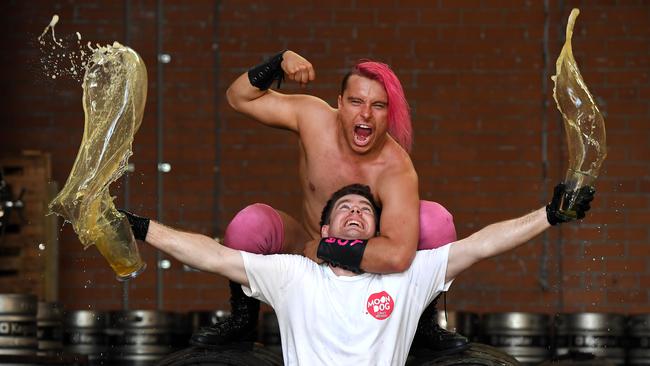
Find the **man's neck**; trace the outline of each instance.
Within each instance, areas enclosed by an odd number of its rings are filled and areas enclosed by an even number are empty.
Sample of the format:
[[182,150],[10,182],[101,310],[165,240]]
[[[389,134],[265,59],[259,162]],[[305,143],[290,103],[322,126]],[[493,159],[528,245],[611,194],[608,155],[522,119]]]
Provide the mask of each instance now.
[[328,265],[332,270],[333,273],[338,276],[352,277],[357,275],[357,273],[338,267],[328,264]]

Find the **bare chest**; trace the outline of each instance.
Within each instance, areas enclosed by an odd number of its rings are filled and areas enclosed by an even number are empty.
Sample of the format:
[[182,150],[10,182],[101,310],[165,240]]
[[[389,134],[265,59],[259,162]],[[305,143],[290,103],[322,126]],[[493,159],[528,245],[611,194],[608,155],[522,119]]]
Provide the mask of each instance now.
[[301,176],[305,197],[309,203],[319,210],[321,209],[332,194],[332,193],[345,186],[356,183],[367,185],[377,194],[378,193],[375,188],[380,171],[377,167],[369,164],[352,163],[339,156],[334,156],[331,158],[318,159],[318,163],[314,164],[313,160],[301,170]]
[[308,167],[305,177],[310,192],[319,193],[322,197],[327,198],[335,191],[346,185],[357,183],[365,184],[372,186],[375,179],[372,171],[364,167],[340,160],[328,161],[327,163]]

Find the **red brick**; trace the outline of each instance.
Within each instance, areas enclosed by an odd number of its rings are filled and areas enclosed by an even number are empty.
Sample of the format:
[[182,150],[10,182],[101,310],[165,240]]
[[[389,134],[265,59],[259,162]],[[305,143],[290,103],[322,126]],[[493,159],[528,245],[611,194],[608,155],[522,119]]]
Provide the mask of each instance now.
[[461,21],[461,12],[457,9],[443,9],[419,8],[418,11],[420,18],[420,22],[423,24],[444,25],[455,24],[459,24]]
[[627,248],[627,255],[631,258],[640,258],[647,257],[650,250],[648,250],[648,243],[646,240],[645,242],[635,243],[628,243],[626,244]]
[[606,297],[606,293],[599,291],[581,291],[578,290],[574,291],[565,291],[563,298],[564,303],[571,307],[582,306],[594,306],[602,302]]
[[638,290],[639,288],[639,279],[637,274],[630,274],[608,273],[603,274],[597,274],[593,275],[592,283],[596,284],[602,288],[612,289],[619,290],[623,289]]
[[594,272],[603,272],[609,262],[605,263],[600,258],[596,259],[595,257],[585,257],[581,258],[574,258],[572,259],[568,258],[564,260],[563,265],[563,270],[571,273],[574,272],[585,272],[589,273]]
[[585,245],[585,257],[594,257],[598,260],[599,259],[606,260],[610,257],[619,257],[625,255],[625,246],[619,243],[610,243],[603,244],[591,244]]
[[648,302],[648,296],[647,291],[641,290],[631,290],[625,291],[607,290],[607,302],[612,303],[617,303],[621,304],[630,303],[638,303],[642,304]]
[[632,70],[628,71],[609,71],[607,74],[607,85],[640,85],[647,84],[648,80],[648,72],[643,70]]
[[635,228],[631,227],[619,228],[611,227],[607,229],[610,240],[646,240],[648,237],[648,227],[643,227]]
[[640,288],[644,288],[646,289],[650,288],[650,274],[641,274],[639,277],[639,281]]
[[461,0],[457,1],[453,0],[444,0],[439,2],[439,6],[443,8],[477,8],[481,8],[482,6],[481,1],[477,0]]
[[644,272],[648,270],[648,260],[644,258],[628,258],[624,260],[620,260],[610,259],[606,261],[605,265],[608,272],[624,272],[631,273],[640,272]]

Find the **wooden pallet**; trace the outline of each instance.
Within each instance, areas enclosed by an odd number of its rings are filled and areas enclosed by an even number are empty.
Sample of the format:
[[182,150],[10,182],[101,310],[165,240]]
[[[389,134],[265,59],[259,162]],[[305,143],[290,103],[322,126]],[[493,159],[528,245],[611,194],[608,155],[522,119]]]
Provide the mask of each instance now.
[[54,215],[46,216],[48,210],[47,205],[57,192],[56,184],[51,181],[50,154],[33,151],[24,151],[24,153],[0,157],[0,166],[3,170],[5,181],[10,185],[15,199],[19,196],[21,191],[25,191],[22,200],[24,204],[21,218],[14,209],[9,215],[9,225],[5,225],[4,235],[0,239],[0,293],[31,293],[37,295],[41,301],[56,301],[58,294],[58,259],[57,220]]

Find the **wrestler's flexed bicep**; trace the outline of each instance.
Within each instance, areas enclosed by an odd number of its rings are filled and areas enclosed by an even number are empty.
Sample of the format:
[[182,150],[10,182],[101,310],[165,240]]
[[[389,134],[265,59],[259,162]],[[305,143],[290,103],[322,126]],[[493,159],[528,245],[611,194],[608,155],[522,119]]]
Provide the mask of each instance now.
[[312,96],[299,94],[293,95],[288,95],[269,89],[275,81],[280,81],[286,79],[297,82],[304,86],[315,79],[315,72],[313,66],[305,59],[294,52],[288,50],[275,55],[261,64],[253,67],[248,71],[237,78],[229,87],[226,94],[229,104],[236,110],[266,125],[273,127],[291,130],[295,132],[299,130],[299,118],[301,114],[308,114],[313,112],[312,107],[322,107],[327,104],[318,98]]

